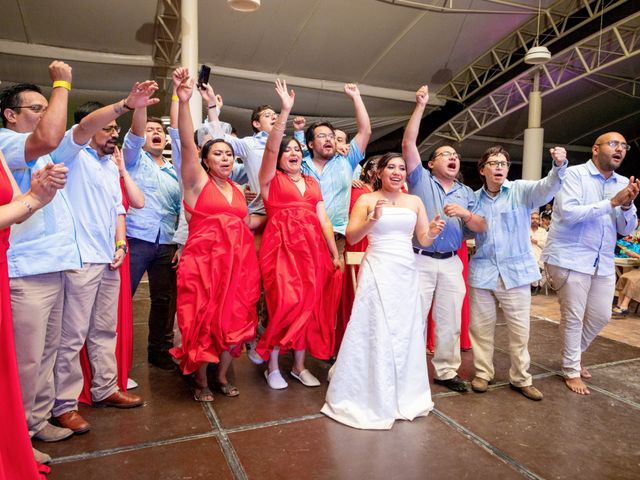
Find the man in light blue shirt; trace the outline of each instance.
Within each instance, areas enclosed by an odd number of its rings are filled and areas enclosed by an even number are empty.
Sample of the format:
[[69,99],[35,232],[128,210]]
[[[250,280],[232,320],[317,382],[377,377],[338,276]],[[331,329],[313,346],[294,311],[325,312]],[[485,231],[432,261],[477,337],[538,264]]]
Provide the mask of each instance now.
[[162,153],[166,143],[166,135],[160,119],[151,118],[147,120],[146,108],[137,108],[134,112],[132,125],[124,140],[123,151],[126,167],[133,179],[145,196],[145,204],[143,209],[130,208],[126,220],[127,234],[130,250],[131,280],[132,295],[134,295],[145,270],[148,274],[151,303],[149,318],[148,360],[153,365],[166,370],[176,368],[168,351],[173,345],[173,328],[175,313],[176,289],[176,280],[173,262],[177,247],[173,239],[178,223],[180,209],[181,195],[177,172],[171,163],[164,158]]
[[92,374],[91,394],[94,404],[124,408],[140,406],[143,402],[141,398],[119,390],[117,385],[116,344],[117,311],[120,286],[120,267],[127,252],[125,237],[125,211],[123,207],[118,168],[111,159],[120,129],[115,119],[134,108],[156,103],[158,99],[149,98],[158,89],[154,81],[136,84],[127,98],[107,106],[94,102],[81,105],[74,114],[76,124],[68,131],[57,149],[51,154],[55,163],[64,162],[69,168],[69,180],[65,189],[76,223],[76,237],[83,264],[81,268],[70,270],[65,273],[65,290],[61,338],[55,365],[56,399],[52,410],[58,424],[81,434],[90,429],[90,424],[78,413],[78,401],[84,382],[79,353],[86,341]]
[[621,164],[630,148],[623,136],[615,131],[599,136],[592,148],[592,159],[584,164],[570,167],[567,171],[563,186],[554,203],[551,227],[541,258],[545,265],[552,288],[557,291],[561,315],[561,330],[563,334],[562,368],[567,387],[576,393],[585,395],[590,393],[582,378],[592,377],[582,365],[581,356],[610,318],[615,286],[614,252],[617,235],[628,235],[634,231],[637,225],[636,208],[633,202],[640,190],[640,180],[630,180],[614,172]]
[[487,223],[486,232],[476,234],[476,251],[470,260],[468,277],[470,304],[470,337],[474,354],[475,377],[471,383],[472,389],[479,393],[486,392],[490,381],[494,378],[493,354],[495,325],[497,320],[497,302],[501,305],[509,333],[509,351],[511,363],[509,378],[511,387],[532,400],[542,400],[543,394],[532,385],[532,377],[529,372],[530,360],[528,349],[530,322],[531,291],[530,284],[541,278],[530,240],[530,225],[531,211],[549,202],[560,189],[567,165],[565,149],[560,147],[551,148],[553,167],[548,176],[539,181],[507,180],[510,161],[509,153],[500,146],[494,146],[484,152],[478,164],[480,174],[484,181],[484,187],[476,192],[477,201],[476,212],[484,217]]
[[[80,268],[81,262],[76,240],[74,223],[66,194],[60,190],[50,202],[21,224],[11,227],[10,246],[7,252],[11,294],[11,303],[18,370],[25,414],[30,436],[48,441],[62,440],[73,434],[71,430],[56,427],[49,423],[55,395],[53,370],[60,337],[65,283],[64,270]],[[59,144],[66,129],[67,103],[72,77],[71,66],[55,60],[49,67],[49,74],[54,85],[48,102],[37,86],[32,84],[19,84],[5,87],[0,94],[0,113],[4,128],[0,129],[0,148],[21,191],[29,191],[32,172],[52,162],[50,155]]]
[[434,317],[436,350],[432,362],[434,369],[434,381],[454,391],[463,392],[468,390],[467,382],[458,376],[457,371],[461,363],[460,346],[461,312],[466,290],[463,274],[463,265],[456,253],[463,239],[464,227],[476,232],[485,231],[485,220],[472,212],[475,206],[475,198],[471,189],[457,180],[460,167],[460,156],[453,147],[446,145],[436,148],[432,153],[427,164],[430,170],[422,166],[417,144],[417,139],[420,122],[428,101],[428,88],[425,84],[416,93],[416,106],[405,130],[402,147],[404,158],[407,164],[407,182],[411,194],[421,197],[430,220],[439,214],[446,222],[444,228],[430,247],[424,248],[414,239],[414,250],[420,278],[420,286],[425,325],[431,308]]

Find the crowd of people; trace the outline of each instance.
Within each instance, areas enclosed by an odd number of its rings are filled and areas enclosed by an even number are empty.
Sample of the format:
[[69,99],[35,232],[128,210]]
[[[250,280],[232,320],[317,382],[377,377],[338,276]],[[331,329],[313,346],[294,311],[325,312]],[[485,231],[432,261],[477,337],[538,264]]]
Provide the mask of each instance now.
[[[551,148],[552,170],[541,181],[507,180],[511,155],[501,146],[490,147],[477,162],[483,186],[475,192],[459,180],[461,156],[450,144],[437,147],[423,164],[415,142],[429,96],[427,85],[417,89],[415,109],[405,129],[401,152],[365,158],[372,127],[357,85],[345,84],[344,92],[354,106],[357,130],[352,139],[326,121],[307,125],[303,116],[290,119],[296,96],[281,79],[275,82],[280,111],[263,104],[251,113],[252,136],[238,139],[219,117],[222,100],[210,84],[199,85],[185,68],[174,70],[169,132],[159,118],[147,117],[147,108],[158,103],[155,81],[136,82],[126,98],[107,106],[92,101],[77,108],[72,128],[67,129],[67,107],[72,86],[72,69],[56,60],[49,67],[53,90],[48,100],[36,85],[25,83],[8,86],[0,94],[1,205],[0,334],[5,411],[10,433],[0,440],[0,470],[15,478],[37,478],[50,458],[30,445],[30,438],[52,443],[92,429],[78,411],[78,401],[106,407],[133,408],[144,405],[144,399],[127,391],[137,385],[128,376],[131,360],[131,299],[146,271],[150,297],[148,362],[160,369],[178,369],[191,379],[195,401],[213,402],[215,390],[231,398],[241,393],[228,374],[232,362],[246,347],[253,363],[267,363],[263,374],[270,389],[286,389],[288,376],[311,388],[322,384],[305,365],[305,355],[334,362],[323,413],[355,428],[390,429],[395,420],[426,415],[433,408],[427,372],[426,325],[430,310],[435,326],[434,381],[456,392],[486,392],[494,378],[493,356],[498,304],[502,309],[509,334],[510,386],[531,400],[542,400],[543,394],[533,386],[528,348],[531,295],[540,286],[541,270],[560,301],[564,381],[574,393],[589,394],[581,355],[610,318],[615,282],[613,254],[617,234],[628,235],[637,228],[635,201],[640,181],[615,174],[630,147],[621,134],[612,131],[596,138],[588,162],[569,167],[565,148]],[[476,374],[472,380],[460,378],[461,315],[467,291],[470,303],[470,336]],[[345,250],[366,252],[358,273],[358,288],[353,292],[350,275],[343,275]],[[188,102],[197,90],[209,113],[203,125],[194,126]],[[555,198],[550,231],[542,237],[538,209]],[[476,238],[476,251],[469,261],[467,279],[459,250],[467,238]],[[133,118],[120,152],[118,117],[130,112]],[[292,370],[283,376],[279,357],[289,351],[294,355]],[[171,159],[164,156],[168,134],[171,139]]]

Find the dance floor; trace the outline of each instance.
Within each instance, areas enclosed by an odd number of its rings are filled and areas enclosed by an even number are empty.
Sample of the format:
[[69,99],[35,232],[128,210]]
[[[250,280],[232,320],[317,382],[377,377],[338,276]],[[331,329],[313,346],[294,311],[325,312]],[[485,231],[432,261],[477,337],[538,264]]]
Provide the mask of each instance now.
[[[320,414],[327,385],[309,390],[285,373],[290,388],[278,392],[267,388],[262,367],[253,365],[244,355],[235,363],[234,382],[242,392],[238,398],[227,398],[218,393],[213,404],[204,405],[193,401],[188,384],[179,374],[150,367],[146,361],[147,290],[142,285],[134,301],[135,344],[132,376],[141,386],[134,391],[146,399],[145,407],[129,410],[81,408],[81,413],[92,425],[91,432],[54,444],[34,443],[35,447],[53,456],[51,480],[169,479],[461,479],[518,479],[637,479],[640,457],[640,316],[614,321],[583,358],[594,377],[588,382],[592,395],[583,397],[570,392],[558,375],[560,360],[557,304],[554,297],[534,296],[530,347],[534,384],[546,395],[542,402],[533,402],[508,388],[507,327],[497,326],[496,379],[486,394],[457,394],[431,384],[436,409],[427,417],[411,422],[397,422],[390,432],[359,431],[339,424]],[[307,365],[320,380],[325,380],[329,365],[313,360]],[[464,352],[461,377],[473,378],[472,352]],[[283,373],[291,367],[291,358],[283,357]]]

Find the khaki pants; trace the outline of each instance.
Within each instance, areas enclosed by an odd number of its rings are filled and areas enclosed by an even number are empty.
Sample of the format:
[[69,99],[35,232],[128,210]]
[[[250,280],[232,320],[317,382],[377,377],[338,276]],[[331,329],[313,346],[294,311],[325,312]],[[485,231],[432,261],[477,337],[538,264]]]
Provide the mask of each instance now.
[[509,382],[518,387],[530,386],[532,382],[532,376],[528,371],[530,367],[530,356],[528,350],[528,345],[530,326],[531,293],[529,285],[506,289],[501,278],[498,279],[498,286],[495,290],[481,289],[470,287],[470,336],[474,357],[475,376],[491,382],[494,377],[493,355],[494,351],[494,336],[497,317],[497,302],[500,303],[507,325],[511,366],[509,372]]
[[77,399],[83,387],[83,377],[78,354],[86,341],[93,377],[91,388],[93,401],[101,401],[117,391],[117,372],[115,354],[118,298],[119,294],[120,276],[117,270],[111,271],[108,264],[85,264],[83,268],[66,272],[66,281],[62,327],[60,345],[55,365],[56,398],[53,413],[56,417],[68,411],[77,409]]
[[466,289],[462,273],[462,262],[457,255],[447,259],[438,259],[416,254],[416,259],[420,282],[420,290],[425,326],[432,303],[433,307],[432,311],[435,330],[435,353],[432,361],[435,371],[435,378],[442,380],[454,378],[461,363],[460,346],[461,311]]
[[53,373],[60,337],[65,283],[64,272],[57,272],[10,279],[10,289],[16,353],[24,409],[30,437],[45,427],[53,406],[55,397],[55,389]]
[[560,326],[563,337],[562,369],[566,378],[579,378],[581,369],[581,355],[590,345],[593,340],[611,318],[611,309],[615,288],[615,275],[604,276],[583,274],[569,269],[546,264],[552,287],[557,290],[557,294],[560,306],[561,319]]

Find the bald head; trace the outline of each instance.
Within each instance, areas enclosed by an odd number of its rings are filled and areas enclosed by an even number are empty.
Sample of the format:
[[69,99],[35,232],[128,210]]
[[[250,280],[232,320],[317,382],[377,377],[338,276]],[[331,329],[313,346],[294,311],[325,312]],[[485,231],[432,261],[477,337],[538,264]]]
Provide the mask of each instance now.
[[592,148],[592,160],[600,172],[606,177],[610,176],[612,172],[619,168],[627,153],[627,144],[624,136],[617,132],[609,132],[599,136]]

